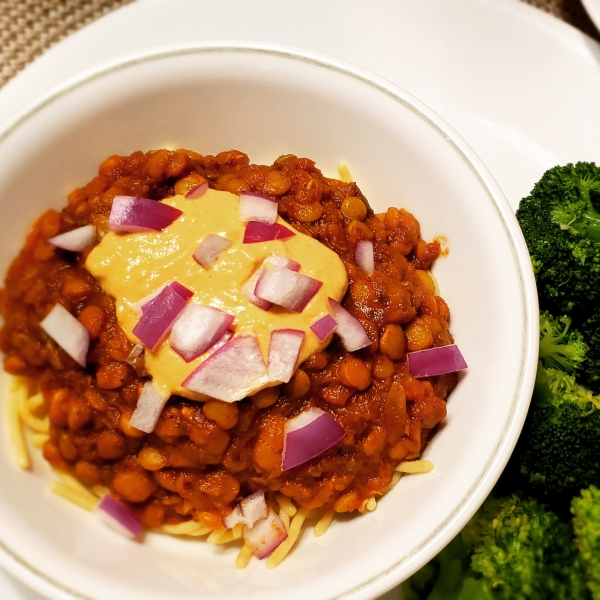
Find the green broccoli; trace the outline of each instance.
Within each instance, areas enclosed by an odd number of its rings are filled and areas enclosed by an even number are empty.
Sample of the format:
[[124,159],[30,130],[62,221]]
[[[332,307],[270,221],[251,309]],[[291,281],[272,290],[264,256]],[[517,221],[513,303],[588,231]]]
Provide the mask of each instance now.
[[541,308],[557,313],[572,313],[584,317],[595,313],[600,293],[600,254],[597,246],[600,242],[600,216],[593,205],[596,200],[600,201],[600,169],[593,163],[581,163],[559,166],[548,170],[534,188],[530,195],[522,200],[516,214],[536,269],[537,285]]
[[582,490],[581,495],[573,499],[571,510],[574,515],[573,524],[577,546],[579,550],[580,557],[588,587],[594,600],[600,600],[600,490],[593,485],[587,489]]
[[594,313],[577,326],[588,346],[588,350],[586,355],[586,359],[581,368],[581,377],[589,387],[597,393],[600,392],[600,307],[598,312]]
[[577,384],[574,377],[560,370],[550,368],[546,369],[539,363],[532,403],[522,433],[499,485],[504,490],[521,488],[541,501],[547,502],[561,514],[568,513],[571,499],[583,487],[600,483],[600,463],[597,459],[600,436],[600,400],[587,390]]
[[572,318],[565,316],[555,318],[548,312],[541,312],[540,317],[540,331],[539,358],[544,367],[551,367],[562,370],[568,373],[573,373],[579,368],[586,358],[588,347],[583,340],[582,334],[574,330],[569,333]]
[[432,589],[420,594],[422,575],[413,576],[404,585],[407,600],[521,600],[571,599],[583,600],[589,596],[578,560],[578,556],[570,526],[560,521],[554,513],[535,500],[521,498],[517,493],[503,499],[490,496],[457,538],[434,559],[427,568],[429,582],[433,573],[439,572]]

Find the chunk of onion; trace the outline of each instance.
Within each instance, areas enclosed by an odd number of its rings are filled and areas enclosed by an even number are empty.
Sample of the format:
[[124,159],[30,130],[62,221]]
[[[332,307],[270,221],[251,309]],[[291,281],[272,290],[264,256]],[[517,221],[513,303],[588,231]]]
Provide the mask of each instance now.
[[185,307],[189,298],[194,294],[176,281],[162,288],[162,291],[141,307],[142,315],[138,322],[133,329],[133,333],[150,351],[154,352],[161,342],[165,339],[174,323]]
[[334,318],[331,315],[327,314],[320,317],[313,322],[310,326],[310,328],[316,336],[321,342],[334,332],[337,327],[337,324]]
[[339,442],[345,435],[344,429],[326,412],[316,407],[311,407],[285,422],[284,429],[284,440],[282,464],[282,470],[287,470],[304,463],[321,454]]
[[372,275],[375,269],[375,263],[373,242],[369,240],[358,240],[355,247],[355,260],[358,266],[369,275]]
[[170,336],[170,345],[186,362],[190,362],[205,352],[221,339],[234,320],[234,316],[212,307],[193,303],[186,306],[173,325]]
[[47,240],[50,244],[63,249],[71,251],[78,252],[83,250],[97,241],[97,228],[93,225],[87,225],[53,237]]
[[240,502],[240,507],[247,526],[253,527],[256,522],[267,517],[269,508],[266,501],[263,490],[260,490],[251,494],[242,500]]
[[178,209],[163,203],[145,198],[129,196],[115,196],[109,218],[109,228],[114,232],[140,232],[161,231],[175,221],[183,213]]
[[196,199],[204,195],[209,188],[208,182],[205,179],[203,182],[193,188],[185,194],[185,198],[189,200]]
[[252,528],[246,526],[242,529],[245,542],[256,557],[260,559],[268,557],[288,536],[283,522],[277,514],[270,508],[266,518],[256,522]]
[[467,364],[465,360],[457,346],[455,344],[416,351],[407,353],[407,364],[409,372],[416,378],[430,377],[459,371],[467,368]]
[[269,347],[267,371],[270,379],[274,381],[285,383],[289,382],[294,372],[298,359],[305,335],[303,331],[292,329],[279,329],[271,332],[270,343]]
[[86,365],[86,358],[89,347],[90,339],[89,332],[69,311],[60,304],[56,304],[45,318],[41,321],[40,325],[49,336],[68,354],[79,364],[84,368]]
[[301,312],[322,286],[322,282],[308,276],[286,269],[275,268],[262,271],[258,279],[254,293],[259,298],[295,312]]
[[272,307],[272,303],[257,297],[254,293],[259,277],[264,269],[273,268],[286,268],[296,272],[300,270],[301,265],[292,259],[281,255],[271,254],[263,262],[261,266],[246,282],[242,287],[242,292],[248,300],[263,310],[267,310]]
[[166,402],[167,398],[160,394],[154,387],[150,381],[144,384],[135,409],[128,423],[137,429],[146,433],[151,433],[154,429]]
[[237,335],[213,353],[205,360],[186,378],[182,384],[186,389],[227,402],[234,402],[240,400],[269,382],[266,368],[257,339],[254,335]]
[[293,231],[278,223],[270,224],[257,221],[249,221],[245,230],[243,242],[245,244],[262,242],[286,239],[295,235]]
[[264,196],[250,192],[240,192],[240,217],[243,222],[257,221],[269,224],[275,224],[278,212],[278,202]]
[[335,320],[337,324],[337,334],[340,336],[342,343],[347,351],[352,352],[368,346],[372,343],[367,333],[361,323],[340,304],[332,298],[329,298],[329,303]]
[[94,510],[101,520],[114,529],[126,537],[135,538],[139,536],[141,532],[142,526],[141,520],[125,505],[107,493],[102,499]]
[[201,243],[197,250],[194,252],[193,257],[198,263],[206,269],[210,269],[218,260],[222,253],[226,251],[231,245],[233,241],[218,235],[209,234]]

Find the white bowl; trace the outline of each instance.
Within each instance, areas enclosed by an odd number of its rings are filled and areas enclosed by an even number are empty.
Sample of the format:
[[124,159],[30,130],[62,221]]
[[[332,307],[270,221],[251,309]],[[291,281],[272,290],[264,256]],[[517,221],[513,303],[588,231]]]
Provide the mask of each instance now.
[[533,384],[537,354],[537,299],[528,254],[512,211],[483,164],[447,124],[409,94],[386,81],[339,61],[278,47],[231,43],[170,48],[122,60],[69,83],[28,107],[0,132],[1,272],[21,246],[28,226],[44,209],[65,205],[67,192],[91,179],[106,156],[162,147],[187,147],[206,154],[234,148],[247,152],[253,162],[271,163],[278,155],[291,153],[312,158],[325,173],[335,177],[337,163],[344,160],[377,213],[392,205],[407,207],[419,220],[426,240],[443,234],[451,251],[434,266],[439,286],[452,311],[451,329],[470,367],[448,402],[448,418],[425,453],[436,466],[431,474],[406,477],[368,515],[335,521],[325,536],[316,538],[307,530],[289,558],[272,572],[256,559],[244,570],[236,571],[233,564],[237,550],[150,534],[141,544],[125,540],[98,523],[94,517],[52,495],[45,488],[52,475],[37,451],[32,472],[20,472],[12,461],[5,428],[0,456],[0,563],[32,587],[51,598],[204,599],[276,599],[373,598],[416,571],[452,539],[489,493],[512,451],[526,413]]

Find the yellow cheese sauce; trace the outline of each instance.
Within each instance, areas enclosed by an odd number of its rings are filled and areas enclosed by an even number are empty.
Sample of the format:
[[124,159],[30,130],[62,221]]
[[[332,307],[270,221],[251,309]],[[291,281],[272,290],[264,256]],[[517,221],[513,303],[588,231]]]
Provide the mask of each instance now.
[[[118,322],[133,343],[140,342],[132,332],[140,317],[134,305],[165,284],[177,281],[195,293],[190,302],[212,306],[235,316],[232,328],[236,334],[251,333],[256,334],[265,362],[267,358],[271,330],[288,328],[306,331],[298,364],[328,344],[329,338],[321,343],[308,327],[318,317],[329,312],[328,298],[342,299],[347,288],[347,274],[343,263],[335,253],[316,240],[296,230],[278,217],[277,221],[297,234],[287,239],[247,244],[242,243],[246,224],[240,220],[239,197],[231,193],[209,189],[202,197],[190,201],[179,195],[161,201],[182,211],[182,215],[161,232],[133,233],[107,233],[100,243],[88,256],[86,267],[100,283],[104,291],[115,298]],[[275,306],[266,312],[253,304],[242,294],[242,286],[271,254],[286,256],[301,264],[301,273],[322,281],[323,285],[300,314]],[[145,351],[145,365],[156,389],[166,397],[175,394],[194,400],[204,400],[204,396],[186,389],[180,384],[208,355],[202,355],[187,364],[171,347],[168,336],[154,352]],[[194,260],[193,255],[201,242],[210,234],[223,236],[233,242],[214,265],[207,271]]]

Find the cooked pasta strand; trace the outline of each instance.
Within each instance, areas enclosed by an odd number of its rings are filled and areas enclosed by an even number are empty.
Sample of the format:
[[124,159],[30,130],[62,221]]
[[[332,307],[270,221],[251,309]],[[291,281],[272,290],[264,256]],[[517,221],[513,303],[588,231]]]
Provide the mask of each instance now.
[[281,562],[293,547],[299,536],[302,526],[310,511],[310,509],[304,508],[300,508],[292,520],[288,533],[288,536],[275,550],[266,560],[266,564],[267,568],[273,568]]
[[340,162],[338,165],[338,173],[340,178],[342,182],[347,183],[349,183],[353,181],[353,180],[348,167],[345,162]]
[[249,562],[252,555],[250,548],[245,544],[240,550],[236,559],[235,564],[236,568],[241,569],[245,568]]
[[42,393],[38,393],[27,399],[27,407],[31,413],[32,412],[38,409],[44,405],[44,401]]
[[396,467],[396,471],[403,473],[427,473],[433,470],[434,466],[432,462],[428,460],[417,460],[402,463]]
[[296,514],[297,510],[296,506],[294,504],[291,499],[281,494],[277,494],[276,498],[281,510],[284,510],[291,518]]
[[237,523],[231,531],[234,539],[240,539],[243,535],[243,524],[241,523]]
[[284,510],[280,510],[279,515],[283,523],[286,530],[289,530],[290,522],[290,517],[288,513]]
[[213,532],[208,536],[207,540],[209,543],[217,545],[222,543],[221,540],[228,531],[223,527],[211,531]]
[[49,488],[53,493],[69,501],[86,510],[91,511],[98,505],[98,499],[92,496],[91,494],[85,495],[66,485],[58,481],[50,482]]
[[48,434],[42,433],[32,433],[29,438],[32,445],[38,448],[42,447],[44,443],[50,439]]
[[32,430],[41,433],[49,433],[49,420],[47,417],[43,419],[34,416],[30,411],[28,406],[26,393],[20,393],[18,397],[18,409],[19,415],[24,423]]
[[17,465],[22,469],[28,469],[31,463],[24,436],[22,424],[18,409],[18,405],[20,396],[26,397],[27,393],[27,388],[22,384],[18,378],[13,377],[8,395],[7,404],[8,411],[9,433],[10,442]]
[[313,531],[315,536],[318,537],[322,536],[326,532],[330,525],[332,521],[334,516],[334,512],[332,511],[324,514],[319,520],[316,524]]

